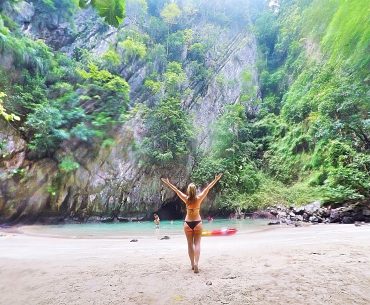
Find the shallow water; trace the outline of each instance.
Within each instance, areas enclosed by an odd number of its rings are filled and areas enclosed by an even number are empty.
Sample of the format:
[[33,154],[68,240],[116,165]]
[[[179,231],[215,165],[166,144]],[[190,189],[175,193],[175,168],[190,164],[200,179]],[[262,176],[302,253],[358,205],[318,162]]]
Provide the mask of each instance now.
[[[156,229],[154,223],[150,221],[140,222],[114,223],[71,224],[60,225],[26,226],[19,229],[24,233],[27,234],[42,236],[62,237],[67,238],[123,238],[148,237],[170,235],[178,235],[183,234],[183,220],[176,220],[174,221],[160,221],[160,229]],[[239,233],[254,231],[262,229],[266,226],[267,222],[266,220],[258,220],[246,219],[242,220],[216,219],[210,222],[206,220],[203,221],[203,230],[210,230],[226,228],[236,228]]]

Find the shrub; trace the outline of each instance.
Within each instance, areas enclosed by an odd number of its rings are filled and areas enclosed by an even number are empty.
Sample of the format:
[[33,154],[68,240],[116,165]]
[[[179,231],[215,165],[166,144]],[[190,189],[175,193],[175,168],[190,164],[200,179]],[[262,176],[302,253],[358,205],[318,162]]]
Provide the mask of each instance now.
[[61,172],[67,174],[73,172],[78,169],[80,165],[70,156],[67,156],[63,158],[59,164],[59,168]]

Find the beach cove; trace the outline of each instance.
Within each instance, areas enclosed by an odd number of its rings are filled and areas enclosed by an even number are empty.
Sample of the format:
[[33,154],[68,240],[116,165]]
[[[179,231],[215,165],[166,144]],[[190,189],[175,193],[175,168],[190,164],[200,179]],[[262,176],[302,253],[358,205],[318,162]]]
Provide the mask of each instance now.
[[312,225],[298,228],[281,226],[248,232],[242,231],[231,237],[203,237],[199,274],[194,274],[189,266],[185,236],[172,234],[168,240],[160,240],[161,235],[144,236],[136,242],[130,242],[130,237],[117,239],[91,238],[60,238],[28,235],[15,230],[0,232],[0,304],[7,304],[158,304],[359,304],[370,305],[370,225],[361,226],[328,224],[330,225]]

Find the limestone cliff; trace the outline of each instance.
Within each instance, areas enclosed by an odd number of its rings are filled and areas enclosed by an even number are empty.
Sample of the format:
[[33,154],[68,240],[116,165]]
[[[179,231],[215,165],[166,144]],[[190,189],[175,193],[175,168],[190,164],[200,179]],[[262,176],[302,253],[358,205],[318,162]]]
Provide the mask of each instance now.
[[[0,222],[33,221],[41,217],[55,216],[85,219],[92,216],[103,217],[144,217],[157,210],[165,211],[169,207],[168,203],[172,203],[171,216],[178,217],[181,213],[181,205],[172,192],[161,184],[160,177],[167,177],[182,189],[188,182],[196,156],[190,155],[187,160],[175,167],[165,168],[142,164],[133,144],[140,143],[146,131],[139,111],[122,125],[110,131],[115,144],[109,147],[101,147],[69,141],[65,142],[52,158],[32,159],[27,154],[27,145],[22,136],[7,123],[0,119],[0,143],[6,143],[1,147],[0,170]],[[226,105],[238,102],[243,89],[241,74],[246,71],[251,74],[250,86],[258,96],[256,69],[256,44],[252,31],[244,26],[219,28],[218,38],[208,56],[209,65],[215,72],[206,82],[189,80],[188,86],[190,94],[183,99],[183,108],[192,113],[198,132],[195,145],[208,151],[212,142],[212,127]],[[21,1],[14,4],[6,1],[2,10],[20,24],[25,35],[38,39],[43,39],[50,46],[71,56],[80,47],[86,48],[99,55],[106,51],[110,44],[116,43],[116,29],[108,26],[91,10],[78,10],[71,21],[57,13],[49,15],[38,6],[38,1]],[[151,98],[142,93],[143,81],[148,74],[145,62],[136,62],[129,65],[121,65],[121,74],[131,85],[131,106],[140,103],[148,103]],[[58,169],[57,158],[70,153],[81,166],[74,172],[61,175]],[[203,19],[199,18],[192,26],[193,30],[202,35],[209,35],[206,32],[202,33]],[[128,17],[124,27],[130,27],[130,10],[127,11]],[[205,210],[214,208],[209,201]]]

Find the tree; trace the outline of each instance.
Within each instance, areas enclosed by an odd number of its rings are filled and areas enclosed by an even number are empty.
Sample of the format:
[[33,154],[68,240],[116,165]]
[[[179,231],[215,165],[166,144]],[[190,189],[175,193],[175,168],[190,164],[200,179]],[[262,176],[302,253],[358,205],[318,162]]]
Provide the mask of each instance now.
[[95,8],[100,16],[109,24],[117,28],[122,22],[125,16],[126,8],[125,6],[126,2],[125,0],[79,0],[79,5],[84,8],[90,5]]
[[116,75],[111,74],[108,70],[100,70],[95,64],[89,64],[89,71],[82,70],[78,70],[78,72],[85,82],[81,87],[85,90],[85,95],[80,97],[81,107],[85,109],[88,114],[96,114],[96,116],[103,114],[109,118],[116,119],[127,110],[129,98],[129,92],[130,88],[127,82],[122,78]]
[[176,3],[170,3],[166,5],[161,12],[161,16],[167,24],[168,28],[167,29],[167,44],[166,53],[168,56],[168,47],[169,41],[168,43],[170,29],[170,25],[175,24],[177,19],[181,14],[181,10],[180,9]]
[[190,148],[189,148],[193,133],[189,117],[181,108],[181,104],[179,98],[171,97],[162,100],[154,109],[147,113],[145,122],[148,131],[147,135],[144,139],[142,145],[144,153],[153,162],[159,164],[165,164],[189,153]]
[[126,63],[130,61],[131,62],[135,60],[136,58],[140,58],[141,59],[145,57],[146,53],[146,48],[145,44],[140,41],[134,39],[130,37],[127,38],[127,39],[120,43],[119,44],[124,50],[125,54],[124,55]]
[[36,109],[33,113],[29,114],[25,123],[25,127],[30,131],[33,132],[33,137],[29,144],[30,149],[42,155],[48,154],[52,154],[61,142],[69,138],[69,133],[62,127],[66,122],[62,114],[59,110],[48,103],[44,104],[38,105]]
[[170,62],[167,67],[166,71],[164,74],[166,88],[166,92],[171,96],[178,96],[180,93],[181,86],[183,85],[186,80],[186,75],[182,68],[180,63],[176,62]]

